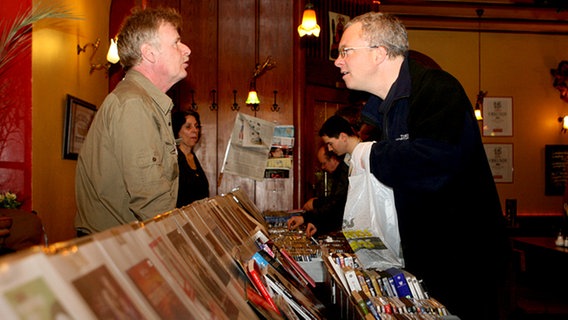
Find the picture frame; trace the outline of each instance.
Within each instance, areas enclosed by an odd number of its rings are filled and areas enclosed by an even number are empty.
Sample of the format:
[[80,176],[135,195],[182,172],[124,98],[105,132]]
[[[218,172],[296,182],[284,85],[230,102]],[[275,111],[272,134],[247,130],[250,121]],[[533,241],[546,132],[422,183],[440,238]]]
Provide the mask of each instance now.
[[513,143],[485,143],[484,146],[491,170],[495,183],[513,183],[513,159]]
[[95,105],[74,96],[68,94],[66,100],[66,106],[64,132],[63,155],[63,159],[77,160],[79,152],[93,120],[97,110]]
[[568,179],[568,145],[545,145],[545,196],[564,195],[565,193],[565,186]]
[[329,31],[330,37],[329,60],[334,61],[338,57],[339,42],[343,33],[344,25],[350,20],[350,16],[341,14],[335,12],[329,11]]
[[483,118],[483,136],[513,136],[513,104],[512,97],[484,97],[483,102],[482,116]]

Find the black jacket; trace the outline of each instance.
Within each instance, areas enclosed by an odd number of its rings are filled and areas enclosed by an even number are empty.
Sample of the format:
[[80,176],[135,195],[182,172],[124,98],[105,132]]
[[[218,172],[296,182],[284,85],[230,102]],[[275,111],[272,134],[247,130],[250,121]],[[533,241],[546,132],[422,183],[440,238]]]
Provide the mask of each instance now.
[[[503,276],[501,267],[508,252],[508,244],[504,228],[505,223],[499,198],[482,142],[479,127],[474,115],[472,105],[458,80],[443,70],[427,68],[414,61],[405,59],[398,78],[384,101],[375,96],[371,97],[363,112],[365,119],[381,129],[382,137],[373,147],[370,155],[371,171],[381,182],[393,188],[394,192],[403,252],[407,270],[424,280],[432,295],[446,303],[450,311],[454,310],[463,320],[467,318],[467,308],[471,306],[470,296],[459,294],[467,290],[487,296],[487,312],[474,313],[477,319],[493,319],[495,297],[491,288],[485,292],[487,282]],[[467,279],[458,281],[458,277]]]
[[344,210],[347,196],[349,180],[348,173],[348,165],[343,161],[341,161],[334,172],[329,175],[332,184],[329,196],[316,198],[313,203],[314,210],[306,212],[304,215],[304,223],[312,223],[316,226],[318,234],[324,234],[335,231],[341,230]]

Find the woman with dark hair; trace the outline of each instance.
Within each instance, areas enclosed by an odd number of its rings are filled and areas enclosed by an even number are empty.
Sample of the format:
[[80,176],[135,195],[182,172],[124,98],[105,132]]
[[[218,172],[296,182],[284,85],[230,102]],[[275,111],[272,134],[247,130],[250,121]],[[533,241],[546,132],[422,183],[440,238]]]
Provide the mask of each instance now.
[[201,124],[199,115],[196,111],[190,110],[185,111],[177,111],[172,114],[172,126],[174,135],[176,139],[178,154],[179,178],[179,188],[176,207],[180,208],[198,200],[205,198],[209,196],[209,186],[207,178],[203,169],[194,152],[194,148],[201,138]]

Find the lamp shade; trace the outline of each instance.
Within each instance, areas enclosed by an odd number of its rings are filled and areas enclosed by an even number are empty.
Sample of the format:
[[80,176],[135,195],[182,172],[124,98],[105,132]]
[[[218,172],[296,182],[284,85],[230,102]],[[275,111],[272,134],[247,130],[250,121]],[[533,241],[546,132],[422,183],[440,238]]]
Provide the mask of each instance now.
[[110,45],[107,55],[107,61],[113,64],[117,63],[120,59],[118,53],[117,44],[115,40],[114,39],[110,39],[111,42]]
[[257,93],[254,89],[251,89],[248,94],[247,101],[246,99],[246,104],[260,104],[260,102]]
[[475,109],[475,114],[476,120],[481,120],[483,119],[482,114],[480,109]]
[[319,37],[320,29],[319,25],[317,24],[316,13],[311,4],[312,3],[308,3],[304,11],[301,25],[298,28],[298,32],[301,37],[308,35],[314,35],[315,37]]

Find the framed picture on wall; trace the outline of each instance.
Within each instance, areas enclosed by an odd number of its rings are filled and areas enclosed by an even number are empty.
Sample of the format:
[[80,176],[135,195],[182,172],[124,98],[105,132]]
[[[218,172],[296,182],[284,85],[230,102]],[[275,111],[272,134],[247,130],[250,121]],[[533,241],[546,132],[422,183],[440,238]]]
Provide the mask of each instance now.
[[96,111],[96,107],[95,105],[73,96],[67,94],[66,111],[64,131],[63,158],[66,159],[77,160],[79,152],[95,115]]
[[545,195],[564,195],[566,182],[568,178],[568,145],[545,145]]
[[484,146],[488,159],[491,169],[494,180],[497,183],[513,183],[513,144],[511,143],[498,144],[490,143],[485,143]]
[[485,97],[483,100],[483,136],[512,136],[513,134],[512,97]]
[[350,19],[349,15],[344,15],[337,13],[329,11],[330,44],[329,59],[333,61],[338,57],[339,42],[343,33],[344,26]]

